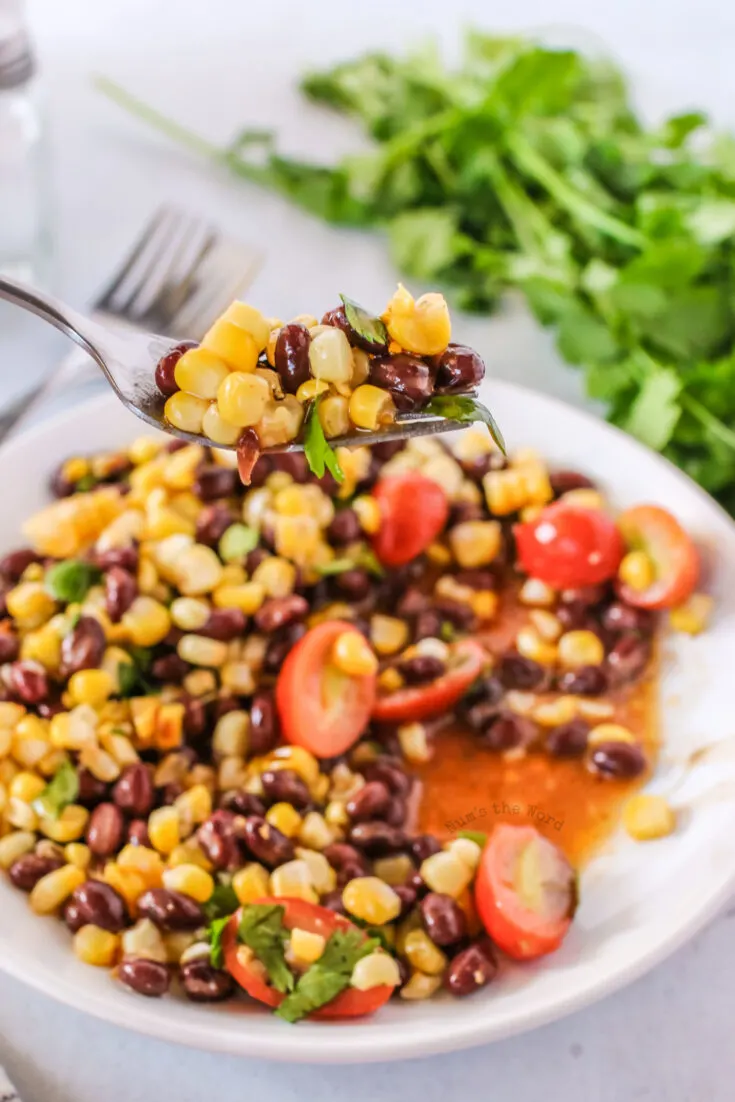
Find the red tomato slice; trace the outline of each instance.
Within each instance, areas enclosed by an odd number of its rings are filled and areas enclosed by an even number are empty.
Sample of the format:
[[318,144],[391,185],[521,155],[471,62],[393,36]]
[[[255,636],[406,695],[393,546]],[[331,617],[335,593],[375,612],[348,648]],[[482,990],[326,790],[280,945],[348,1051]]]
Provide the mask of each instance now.
[[[355,929],[354,925],[346,918],[326,908],[295,898],[265,897],[254,902],[261,904],[277,904],[285,906],[284,924],[288,930],[296,928],[319,934],[327,938],[337,930]],[[223,934],[223,946],[226,968],[238,983],[253,998],[273,1008],[279,1006],[285,996],[271,987],[256,973],[239,961],[237,954],[238,945],[237,932],[240,919],[240,910],[234,914]],[[340,993],[332,1002],[318,1009],[308,1016],[310,1020],[319,1019],[323,1020],[362,1016],[374,1013],[388,1000],[393,992],[393,986],[382,985],[365,991],[349,988]]]
[[618,518],[618,524],[626,543],[630,548],[644,550],[654,563],[656,578],[646,590],[637,590],[621,582],[618,586],[619,595],[630,605],[647,609],[659,609],[675,607],[687,599],[696,587],[700,570],[700,559],[694,543],[675,518],[665,509],[651,505],[640,505],[627,510]]
[[382,722],[392,723],[414,721],[449,711],[481,673],[488,659],[486,653],[480,644],[473,640],[467,639],[452,645],[449,670],[432,682],[399,689],[377,698],[372,709],[372,718]]
[[342,754],[360,737],[368,723],[376,694],[376,675],[353,677],[342,674],[331,662],[331,652],[336,639],[347,631],[358,631],[347,621],[329,621],[309,630],[287,655],[276,684],[276,703],[284,738],[289,742],[303,747],[320,759]]
[[415,472],[380,478],[372,492],[380,507],[381,521],[379,530],[372,540],[373,551],[385,566],[402,566],[418,556],[434,541],[444,528],[449,514],[449,502],[443,489],[434,481]]
[[495,943],[511,957],[522,960],[535,958],[552,952],[560,945],[570,925],[576,904],[576,879],[574,871],[561,850],[531,826],[500,824],[493,831],[482,854],[475,886],[475,901],[480,918],[486,930]]
[[526,573],[557,589],[575,588],[604,582],[615,576],[624,552],[623,540],[613,520],[600,510],[580,508],[559,502],[544,508],[535,520],[515,526],[514,532],[520,565]]

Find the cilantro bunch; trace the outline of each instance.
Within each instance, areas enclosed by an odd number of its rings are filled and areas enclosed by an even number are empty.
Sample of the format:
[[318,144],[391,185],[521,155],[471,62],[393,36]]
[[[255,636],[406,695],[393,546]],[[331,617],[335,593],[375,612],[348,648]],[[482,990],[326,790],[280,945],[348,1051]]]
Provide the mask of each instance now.
[[215,148],[104,81],[103,90],[153,124],[240,175],[274,189],[327,222],[384,230],[396,265],[410,277],[448,288],[459,308],[490,312],[509,289],[519,289],[541,324],[553,326],[561,356],[584,369],[589,395],[607,402],[609,419],[673,460],[735,514],[735,138],[709,135],[705,116],[695,111],[677,115],[652,128],[633,109],[622,75],[610,62],[591,60],[574,51],[546,49],[529,40],[498,38],[476,32],[469,34],[461,65],[452,71],[432,48],[404,58],[371,54],[306,77],[302,86],[308,98],[353,117],[374,143],[371,151],[327,167],[282,156],[269,133],[245,131],[227,148]]

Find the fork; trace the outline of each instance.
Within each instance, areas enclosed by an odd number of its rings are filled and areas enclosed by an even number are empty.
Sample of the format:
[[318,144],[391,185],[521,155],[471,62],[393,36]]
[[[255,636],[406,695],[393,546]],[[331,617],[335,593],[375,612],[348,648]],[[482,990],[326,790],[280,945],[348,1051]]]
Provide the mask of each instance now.
[[[251,248],[227,238],[206,220],[164,204],[154,215],[117,272],[91,305],[92,319],[110,327],[132,327],[182,339],[199,339],[226,306],[252,283],[263,258]],[[0,412],[0,442],[46,398],[64,385],[76,383],[95,370],[88,357],[77,350],[68,356],[37,386],[22,395]]]

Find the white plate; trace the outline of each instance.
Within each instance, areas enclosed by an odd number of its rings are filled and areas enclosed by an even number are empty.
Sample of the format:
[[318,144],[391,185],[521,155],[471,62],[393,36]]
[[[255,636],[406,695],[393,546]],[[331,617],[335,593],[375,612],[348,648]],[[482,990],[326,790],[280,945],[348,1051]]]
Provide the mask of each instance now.
[[[113,982],[107,972],[76,963],[65,928],[55,920],[31,917],[25,896],[0,881],[0,966],[54,998],[109,1021],[146,1034],[205,1049],[283,1060],[318,1062],[378,1061],[439,1053],[506,1037],[552,1020],[584,1006],[633,980],[677,948],[710,918],[735,887],[735,734],[732,716],[732,655],[735,651],[735,527],[705,494],[668,464],[621,433],[553,399],[506,384],[490,384],[488,398],[511,447],[536,446],[557,465],[579,467],[600,481],[618,506],[652,501],[670,507],[705,548],[711,568],[710,588],[718,604],[713,626],[703,637],[670,639],[665,646],[662,715],[665,748],[652,788],[672,791],[683,810],[681,830],[674,837],[643,845],[618,835],[581,876],[581,905],[571,932],[560,951],[539,964],[514,968],[487,989],[464,1001],[447,998],[412,1004],[392,1003],[370,1020],[335,1025],[303,1023],[293,1028],[245,1003],[208,1007],[174,999],[145,1000]],[[0,450],[4,548],[16,544],[23,518],[46,501],[46,480],[51,467],[68,454],[118,446],[135,437],[142,427],[109,395],[52,421]],[[719,751],[686,765],[695,749],[716,744]]]

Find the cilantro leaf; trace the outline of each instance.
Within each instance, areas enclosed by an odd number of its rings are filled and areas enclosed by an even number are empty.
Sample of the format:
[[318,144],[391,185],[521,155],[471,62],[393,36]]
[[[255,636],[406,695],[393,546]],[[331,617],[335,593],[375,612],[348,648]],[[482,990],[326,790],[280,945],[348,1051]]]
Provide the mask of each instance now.
[[238,932],[238,939],[252,950],[267,970],[271,983],[280,993],[292,992],[295,982],[294,977],[285,960],[285,946],[289,934],[283,923],[284,907],[276,904],[252,904],[243,907]]
[[348,987],[353,970],[358,961],[379,947],[378,939],[365,938],[363,933],[356,929],[337,930],[330,937],[321,956],[299,979],[294,989],[283,1001],[274,1013],[288,1022],[296,1022],[318,1008],[327,1004]]
[[682,387],[681,379],[670,369],[660,369],[647,375],[621,426],[643,443],[657,450],[662,450],[669,443],[681,413],[681,407],[678,400]]
[[54,599],[67,603],[78,603],[83,601],[89,590],[102,576],[101,570],[89,563],[79,560],[70,559],[57,563],[48,570],[45,576],[45,584],[48,591]]
[[236,894],[231,885],[221,883],[216,885],[212,894],[209,899],[203,906],[204,915],[211,921],[223,917],[229,917],[237,910],[240,904]]
[[318,409],[321,399],[321,394],[312,403],[307,414],[304,436],[304,451],[310,470],[320,479],[325,473],[325,469],[329,471],[338,482],[343,482],[344,474],[341,468],[335,452],[326,439],[318,413]]
[[424,408],[424,411],[452,420],[467,423],[480,421],[487,425],[492,439],[504,455],[506,454],[506,445],[500,429],[490,411],[477,399],[470,396],[452,396],[433,396]]
[[343,294],[339,294],[345,309],[345,314],[347,321],[351,327],[359,336],[372,343],[383,345],[388,344],[388,335],[386,327],[381,318],[371,314],[358,304]]
[[327,563],[315,566],[315,572],[323,577],[334,576],[356,569],[363,569],[377,577],[383,577],[385,573],[384,568],[371,548],[362,545],[357,551],[352,558],[344,557],[336,558]]
[[225,929],[229,923],[231,915],[227,914],[220,917],[212,919],[206,931],[205,938],[210,944],[210,961],[213,967],[218,968],[222,968],[224,961],[224,955],[222,943],[223,934]]
[[33,807],[39,815],[46,818],[57,819],[65,808],[75,801],[79,793],[79,782],[76,768],[69,761],[65,761],[58,769],[49,783],[33,803]]
[[148,695],[161,692],[160,687],[151,682],[146,675],[153,661],[152,651],[146,648],[129,646],[128,652],[132,661],[118,663],[118,679],[120,687],[119,696],[124,699],[140,695]]

